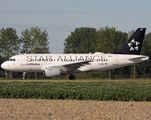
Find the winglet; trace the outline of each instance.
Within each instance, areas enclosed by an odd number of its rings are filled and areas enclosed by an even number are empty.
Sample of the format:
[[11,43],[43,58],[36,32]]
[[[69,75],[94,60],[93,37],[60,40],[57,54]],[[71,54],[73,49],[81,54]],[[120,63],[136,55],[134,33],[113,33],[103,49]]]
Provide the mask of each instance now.
[[146,29],[147,28],[138,28],[135,32],[130,38],[124,45],[116,54],[135,54],[139,55],[140,53],[143,41]]

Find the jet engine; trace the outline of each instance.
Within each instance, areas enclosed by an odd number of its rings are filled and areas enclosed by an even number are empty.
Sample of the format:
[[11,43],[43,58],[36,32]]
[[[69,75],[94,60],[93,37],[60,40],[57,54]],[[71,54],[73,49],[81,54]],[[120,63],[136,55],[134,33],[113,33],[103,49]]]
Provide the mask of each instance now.
[[55,68],[49,67],[45,69],[45,76],[48,77],[55,77],[60,75],[61,73],[61,69],[59,68]]

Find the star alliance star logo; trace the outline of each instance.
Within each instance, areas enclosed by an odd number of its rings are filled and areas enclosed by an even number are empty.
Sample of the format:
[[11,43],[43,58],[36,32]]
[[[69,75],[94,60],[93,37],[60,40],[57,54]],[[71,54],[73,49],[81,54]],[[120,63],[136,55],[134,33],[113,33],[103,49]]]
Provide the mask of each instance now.
[[133,39],[129,44],[128,42],[128,45],[130,49],[130,51],[136,51],[134,50],[138,51],[139,47],[138,45],[141,44]]

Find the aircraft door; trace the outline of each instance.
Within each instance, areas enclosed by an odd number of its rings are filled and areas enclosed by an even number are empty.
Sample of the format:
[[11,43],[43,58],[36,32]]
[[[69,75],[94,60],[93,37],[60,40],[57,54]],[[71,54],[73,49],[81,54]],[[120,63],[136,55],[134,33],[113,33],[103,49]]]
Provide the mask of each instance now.
[[114,56],[113,59],[113,65],[118,65],[118,56]]

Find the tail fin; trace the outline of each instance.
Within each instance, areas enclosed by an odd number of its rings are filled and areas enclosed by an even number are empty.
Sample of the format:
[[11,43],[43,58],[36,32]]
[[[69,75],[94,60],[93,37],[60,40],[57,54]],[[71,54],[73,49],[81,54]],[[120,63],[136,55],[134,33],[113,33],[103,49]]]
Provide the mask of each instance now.
[[138,28],[135,32],[130,38],[124,45],[116,54],[135,54],[139,55],[140,53],[143,41],[145,32],[146,30],[146,28]]

